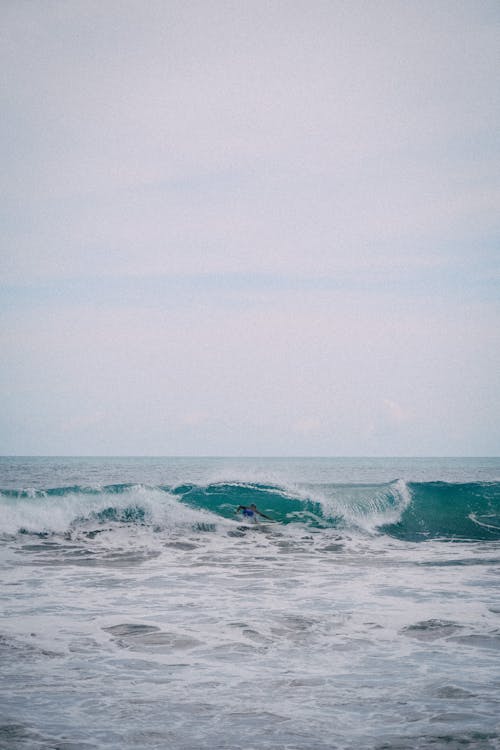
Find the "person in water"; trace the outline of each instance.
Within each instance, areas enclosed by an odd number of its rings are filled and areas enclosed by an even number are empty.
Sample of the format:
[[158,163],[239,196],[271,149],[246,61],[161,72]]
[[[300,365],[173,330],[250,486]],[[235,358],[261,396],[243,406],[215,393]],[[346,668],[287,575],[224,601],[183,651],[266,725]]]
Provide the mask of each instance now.
[[242,512],[243,517],[248,520],[253,520],[254,522],[258,522],[257,516],[260,516],[268,520],[273,520],[267,516],[263,513],[259,511],[254,503],[249,506],[238,505],[236,512]]

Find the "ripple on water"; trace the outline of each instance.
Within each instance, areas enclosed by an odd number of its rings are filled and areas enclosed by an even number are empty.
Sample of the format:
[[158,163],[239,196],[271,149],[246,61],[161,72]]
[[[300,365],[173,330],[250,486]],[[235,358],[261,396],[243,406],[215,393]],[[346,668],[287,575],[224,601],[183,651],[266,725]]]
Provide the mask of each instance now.
[[441,750],[445,748],[448,750],[462,750],[465,748],[472,750],[497,750],[499,735],[494,733],[474,731],[468,732],[456,732],[403,737],[397,736],[392,736],[388,737],[382,742],[373,746],[374,750]]
[[45,736],[25,724],[15,723],[7,723],[0,726],[0,750],[39,750],[52,750],[56,748],[59,750],[93,750],[96,745],[76,740],[61,739]]
[[497,651],[500,650],[500,632],[494,631],[495,632],[484,634],[472,634],[450,638],[450,641],[456,642],[466,646],[478,647]]
[[469,691],[453,685],[444,686],[437,691],[437,696],[441,698],[450,699],[466,699],[475,697],[475,694]]
[[200,644],[200,641],[184,634],[162,631],[159,627],[150,625],[131,623],[123,623],[117,625],[103,628],[103,630],[110,633],[118,646],[135,651],[141,651],[168,652],[174,650],[190,649]]
[[406,635],[413,638],[424,641],[431,641],[447,637],[461,628],[459,624],[449,621],[437,619],[428,619],[430,620],[420,621],[411,625],[404,627],[401,632]]
[[[62,654],[48,649],[42,648],[35,643],[32,643],[9,636],[0,634],[0,658],[4,663],[11,659],[28,660],[30,661],[37,658],[60,658]],[[35,634],[31,634],[31,638],[35,638]]]

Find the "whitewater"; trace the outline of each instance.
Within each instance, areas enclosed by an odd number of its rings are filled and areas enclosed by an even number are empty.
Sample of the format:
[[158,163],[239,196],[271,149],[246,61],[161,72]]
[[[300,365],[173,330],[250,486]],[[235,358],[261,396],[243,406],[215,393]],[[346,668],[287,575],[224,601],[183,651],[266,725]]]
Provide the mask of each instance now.
[[[0,558],[2,569],[2,616],[0,628],[0,749],[70,750],[152,748],[178,750],[354,750],[500,748],[500,459],[20,458],[0,458]],[[235,510],[253,503],[270,519],[254,523]]]

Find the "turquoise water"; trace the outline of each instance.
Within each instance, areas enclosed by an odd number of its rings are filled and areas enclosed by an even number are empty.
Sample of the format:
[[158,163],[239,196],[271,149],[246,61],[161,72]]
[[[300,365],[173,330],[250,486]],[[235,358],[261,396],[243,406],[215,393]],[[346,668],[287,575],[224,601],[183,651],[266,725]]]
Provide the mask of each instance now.
[[[500,459],[327,459],[1,458],[0,463],[0,552],[4,574],[2,586],[0,748],[261,748],[296,750],[336,748],[500,748],[498,659],[500,654]],[[246,524],[235,508],[253,503],[273,521]]]

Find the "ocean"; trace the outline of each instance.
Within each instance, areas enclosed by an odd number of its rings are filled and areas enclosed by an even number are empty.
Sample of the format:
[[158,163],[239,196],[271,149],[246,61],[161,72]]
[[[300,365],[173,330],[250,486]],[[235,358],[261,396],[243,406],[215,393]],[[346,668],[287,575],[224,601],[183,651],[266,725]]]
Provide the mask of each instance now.
[[[127,748],[183,750],[387,750],[500,748],[500,458],[378,459],[71,458],[0,458],[2,605],[0,633],[0,749],[123,750]],[[252,504],[272,520],[247,518],[235,509]]]

